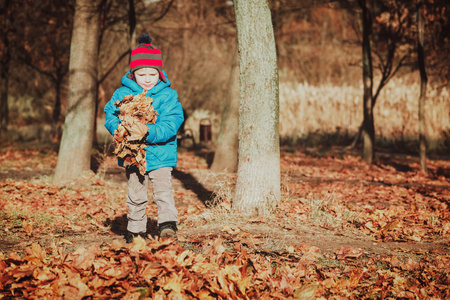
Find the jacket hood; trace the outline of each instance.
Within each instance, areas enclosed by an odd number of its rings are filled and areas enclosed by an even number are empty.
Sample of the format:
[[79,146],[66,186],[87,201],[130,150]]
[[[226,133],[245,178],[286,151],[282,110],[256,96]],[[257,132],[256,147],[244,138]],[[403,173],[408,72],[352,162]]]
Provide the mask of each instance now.
[[[121,84],[126,87],[127,87],[133,91],[135,93],[141,93],[143,92],[143,88],[138,85],[137,82],[132,79],[131,78],[131,71],[129,71],[122,77]],[[161,80],[159,80],[158,84],[149,90],[147,93],[154,94],[158,93],[158,92],[167,87],[170,87],[171,83],[165,71],[162,71],[167,81],[165,82]]]

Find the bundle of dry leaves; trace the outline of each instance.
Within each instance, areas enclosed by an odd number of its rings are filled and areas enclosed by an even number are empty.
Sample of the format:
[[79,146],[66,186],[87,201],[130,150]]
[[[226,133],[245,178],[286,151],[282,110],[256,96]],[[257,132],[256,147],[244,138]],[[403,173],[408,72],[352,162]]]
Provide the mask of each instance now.
[[118,126],[114,135],[114,142],[116,143],[116,147],[114,153],[119,158],[124,159],[126,166],[133,165],[139,168],[139,172],[144,176],[146,169],[146,162],[145,139],[148,129],[147,124],[155,124],[157,118],[157,114],[152,104],[154,99],[145,96],[146,90],[144,93],[133,96],[133,95],[126,96],[121,100],[114,103],[120,110],[119,118],[122,122]]

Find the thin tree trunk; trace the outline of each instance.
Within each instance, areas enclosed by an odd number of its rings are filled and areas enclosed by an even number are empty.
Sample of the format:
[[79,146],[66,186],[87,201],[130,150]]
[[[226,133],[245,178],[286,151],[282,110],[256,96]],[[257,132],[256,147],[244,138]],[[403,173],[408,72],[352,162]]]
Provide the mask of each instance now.
[[9,50],[7,45],[5,48],[5,52],[4,56],[7,56],[2,59],[2,68],[0,72],[1,76],[0,80],[1,84],[0,89],[1,89],[0,112],[0,136],[6,135],[9,121],[8,114],[9,116],[8,101],[8,93],[9,79],[8,81],[9,65],[10,60],[9,57]]
[[56,81],[55,88],[56,93],[55,102],[52,119],[53,119],[53,125],[56,126],[57,126],[60,119],[61,113],[61,84],[62,78],[61,78]]
[[1,93],[0,96],[0,136],[6,135],[7,131],[7,127],[9,122],[8,96],[9,76],[9,68],[11,57],[10,52],[10,48],[8,36],[8,32],[11,25],[10,15],[8,14],[12,1],[6,0],[2,8],[2,17],[3,21],[1,25],[1,32],[3,48],[4,49],[1,54],[0,86]]
[[425,119],[425,105],[427,86],[427,77],[425,65],[424,46],[424,27],[423,4],[419,2],[417,14],[418,28],[418,32],[417,36],[418,40],[417,50],[418,52],[418,62],[420,73],[420,85],[419,108],[418,116],[419,118],[419,140],[420,162],[421,169],[423,173],[427,174],[426,155],[426,142]]
[[372,92],[373,86],[373,71],[371,55],[370,37],[372,24],[371,13],[367,5],[366,0],[359,0],[359,3],[362,9],[363,37],[362,47],[363,79],[363,117],[364,117],[362,130],[363,144],[363,159],[368,163],[373,163],[374,155],[375,134],[373,112],[373,104],[372,106],[373,96]]
[[[98,53],[100,53],[100,49],[105,30],[105,26],[106,14],[107,9],[106,6],[107,0],[102,0],[100,4],[100,10],[99,15],[100,21],[99,30],[98,51]],[[98,148],[98,144],[97,129],[98,125],[97,118],[99,107],[98,90],[101,83],[100,82],[101,79],[98,79],[97,82],[96,95],[95,99],[96,99],[94,123],[93,128],[93,146],[94,148]]]
[[90,162],[93,134],[93,129],[97,92],[97,77],[98,49],[100,22],[100,0],[77,0],[76,2],[70,58],[69,71],[69,86],[68,105],[55,174],[55,182],[63,182],[78,178],[85,172],[90,170]]
[[60,141],[60,130],[61,108],[61,87],[63,76],[59,76],[54,82],[55,82],[55,90],[56,94],[54,107],[53,109],[51,129],[51,139],[54,141]]
[[239,100],[239,71],[238,54],[236,49],[233,59],[230,76],[227,98],[222,116],[222,120],[220,129],[217,140],[217,145],[211,169],[214,172],[220,172],[224,171],[231,172],[236,172],[238,164],[238,144]]
[[[97,92],[96,94],[96,98],[95,96],[96,102],[94,114],[93,127],[92,133],[93,131],[92,146],[92,147],[97,148],[98,148],[99,145],[97,135],[97,128],[98,124],[97,120],[98,110],[99,103],[98,102],[98,94]],[[98,93],[98,85],[97,87],[97,91]]]
[[238,169],[236,187],[233,208],[246,214],[255,214],[264,215],[274,209],[280,198],[280,160],[279,137],[279,89],[277,59],[274,35],[268,0],[234,0],[239,53],[240,81],[239,134]]
[[129,0],[128,2],[129,6],[128,9],[129,25],[130,45],[130,54],[133,49],[135,44],[136,36],[136,16],[135,9],[134,0]]

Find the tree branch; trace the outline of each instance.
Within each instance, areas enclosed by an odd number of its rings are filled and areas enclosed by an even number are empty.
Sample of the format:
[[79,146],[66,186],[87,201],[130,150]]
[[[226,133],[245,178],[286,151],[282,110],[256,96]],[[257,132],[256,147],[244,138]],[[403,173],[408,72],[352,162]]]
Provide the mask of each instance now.
[[98,81],[98,85],[100,85],[108,76],[112,71],[119,63],[121,60],[129,54],[130,54],[130,50],[128,50],[124,52],[117,60],[102,76]]
[[159,17],[156,18],[153,22],[155,23],[162,19],[168,12],[173,4],[174,0],[171,0],[166,8]]

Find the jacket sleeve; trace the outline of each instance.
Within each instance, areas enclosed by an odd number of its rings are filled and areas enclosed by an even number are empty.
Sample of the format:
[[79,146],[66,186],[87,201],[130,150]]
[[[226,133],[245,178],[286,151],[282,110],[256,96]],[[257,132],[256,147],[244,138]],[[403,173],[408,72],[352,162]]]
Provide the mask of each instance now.
[[120,96],[120,92],[116,91],[113,95],[110,101],[106,104],[104,109],[105,113],[106,121],[104,125],[111,134],[112,135],[114,135],[114,133],[117,127],[121,122],[121,121],[118,117],[120,111],[114,103],[115,101],[123,99]]
[[156,112],[158,113],[156,124],[146,124],[149,128],[148,133],[146,140],[149,143],[153,144],[164,143],[170,140],[175,138],[178,130],[184,120],[184,117],[182,107],[178,100],[178,95],[175,90],[171,90],[166,99],[164,105],[161,106],[160,111]]

